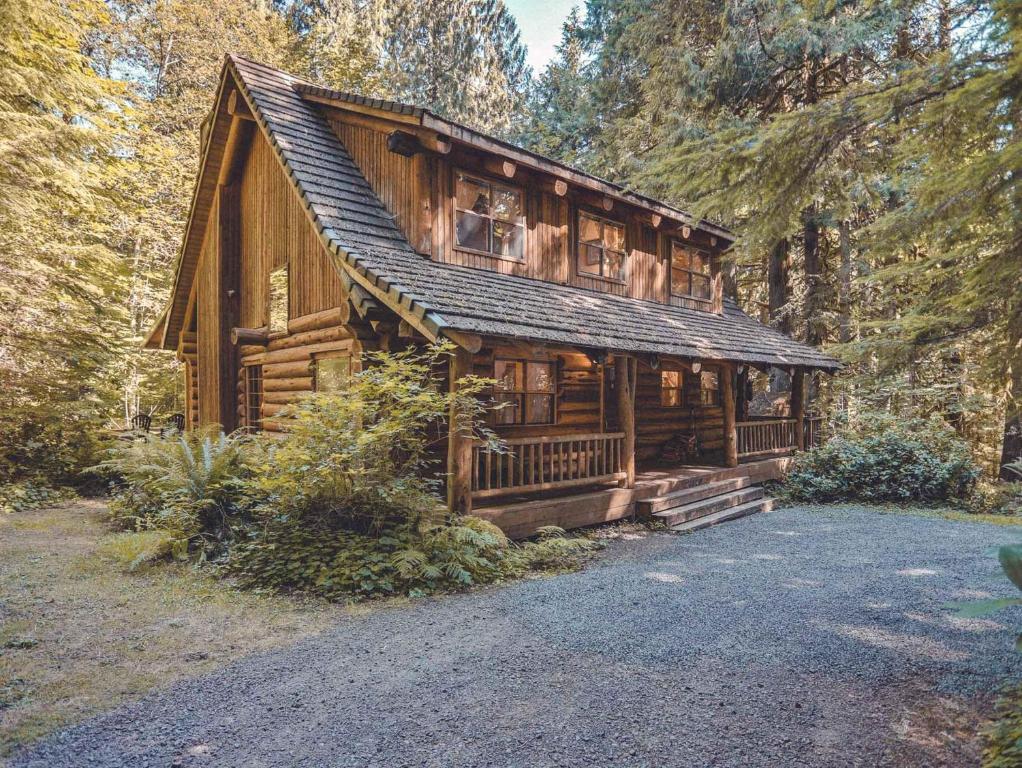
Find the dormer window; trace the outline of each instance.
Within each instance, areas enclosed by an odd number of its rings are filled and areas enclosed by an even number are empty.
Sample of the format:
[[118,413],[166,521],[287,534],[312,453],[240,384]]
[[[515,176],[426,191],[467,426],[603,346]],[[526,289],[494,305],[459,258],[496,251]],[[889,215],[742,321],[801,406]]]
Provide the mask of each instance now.
[[456,237],[457,247],[506,259],[522,260],[524,255],[525,221],[521,191],[462,173],[456,175]]
[[712,299],[711,290],[711,278],[709,257],[705,254],[675,241],[671,241],[671,291],[673,295],[708,300]]
[[578,222],[577,266],[579,273],[596,276],[617,281],[624,281],[626,258],[624,225],[580,210]]

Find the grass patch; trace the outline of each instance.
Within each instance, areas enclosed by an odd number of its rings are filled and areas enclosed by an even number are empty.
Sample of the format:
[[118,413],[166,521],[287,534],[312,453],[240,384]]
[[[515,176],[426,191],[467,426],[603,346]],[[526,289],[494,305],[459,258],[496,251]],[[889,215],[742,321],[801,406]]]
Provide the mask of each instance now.
[[1008,527],[1022,527],[1022,516],[1012,515],[970,513],[960,509],[941,504],[930,505],[912,504],[846,502],[840,503],[817,504],[794,501],[786,501],[784,507],[797,507],[810,510],[857,510],[868,509],[878,514],[906,515],[961,522],[980,523]]
[[104,506],[95,502],[79,502],[58,508],[20,512],[0,517],[0,758],[53,731],[134,699],[155,687],[208,672],[245,655],[286,645],[329,626],[346,609],[319,601],[282,598],[241,591],[183,562],[125,572],[110,567],[111,556],[129,565],[146,550],[109,534],[102,518]]

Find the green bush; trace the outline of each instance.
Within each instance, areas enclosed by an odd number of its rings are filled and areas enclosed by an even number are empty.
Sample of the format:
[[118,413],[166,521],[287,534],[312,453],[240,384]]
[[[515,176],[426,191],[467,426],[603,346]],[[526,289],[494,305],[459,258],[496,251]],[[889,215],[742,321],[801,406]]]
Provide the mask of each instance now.
[[246,482],[260,453],[258,443],[244,434],[225,435],[215,428],[174,435],[168,438],[124,443],[112,449],[110,458],[96,468],[115,476],[118,490],[111,503],[112,518],[122,527],[138,531],[154,530],[168,532],[203,559],[224,554],[238,526],[245,522],[245,516],[252,501]]
[[977,484],[973,492],[966,502],[966,508],[971,512],[979,514],[989,514],[1013,516],[1022,516],[1022,482],[1013,482],[1007,483],[1000,481],[981,480]]
[[968,498],[980,474],[965,443],[940,420],[892,420],[881,416],[859,421],[855,430],[844,429],[822,446],[796,456],[795,466],[784,481],[782,493],[792,500],[823,502],[838,501],[859,501],[928,502]]
[[224,570],[246,587],[301,592],[335,600],[397,595],[423,595],[457,590],[520,576],[530,571],[561,570],[579,566],[600,544],[589,540],[549,534],[539,540],[519,545],[509,541],[497,526],[468,515],[420,530],[409,527],[368,535],[341,530],[329,531],[290,525],[275,525],[262,531],[249,542],[236,546]]
[[74,498],[74,491],[68,488],[55,488],[39,482],[27,480],[0,485],[0,514],[9,514],[17,512],[23,512],[55,504]]
[[998,702],[994,722],[983,731],[986,742],[983,753],[982,764],[983,768],[1016,768],[1022,764],[1022,687],[1001,698]]

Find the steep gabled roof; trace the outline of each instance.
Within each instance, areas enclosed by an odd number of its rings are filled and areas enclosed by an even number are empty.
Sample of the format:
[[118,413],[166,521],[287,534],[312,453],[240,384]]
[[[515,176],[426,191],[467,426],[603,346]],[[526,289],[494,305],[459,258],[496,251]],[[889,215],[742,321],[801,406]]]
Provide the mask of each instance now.
[[[839,362],[812,347],[794,341],[746,316],[734,303],[727,302],[721,315],[612,295],[554,283],[431,261],[413,250],[317,107],[300,94],[309,88],[304,80],[233,55],[226,64],[266,138],[271,144],[342,277],[356,283],[430,338],[458,331],[621,352],[645,353],[835,370]],[[167,319],[167,333],[172,334],[175,314],[173,305]]]

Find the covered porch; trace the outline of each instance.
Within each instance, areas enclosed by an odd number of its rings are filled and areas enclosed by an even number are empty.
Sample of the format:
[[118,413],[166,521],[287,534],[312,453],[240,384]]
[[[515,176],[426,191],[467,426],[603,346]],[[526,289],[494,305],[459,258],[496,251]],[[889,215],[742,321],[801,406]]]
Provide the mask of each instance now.
[[[726,471],[785,457],[816,443],[819,420],[805,415],[806,367],[789,367],[792,384],[790,414],[783,418],[750,416],[747,389],[754,368],[750,363],[653,355],[602,354],[588,350],[480,339],[474,348],[460,347],[451,360],[450,381],[470,373],[497,379],[496,399],[507,403],[491,425],[504,444],[499,450],[463,434],[455,434],[449,445],[448,501],[453,511],[484,515],[531,501],[570,506],[568,497],[610,490],[650,489],[652,483],[697,483]],[[538,411],[549,423],[530,423],[529,417]],[[625,493],[630,505],[643,496]],[[775,475],[783,464],[769,464]]]

